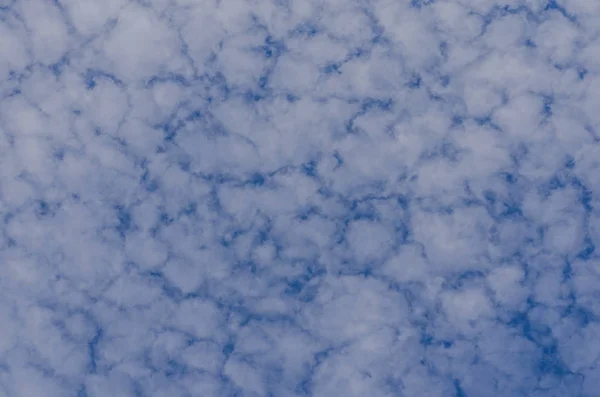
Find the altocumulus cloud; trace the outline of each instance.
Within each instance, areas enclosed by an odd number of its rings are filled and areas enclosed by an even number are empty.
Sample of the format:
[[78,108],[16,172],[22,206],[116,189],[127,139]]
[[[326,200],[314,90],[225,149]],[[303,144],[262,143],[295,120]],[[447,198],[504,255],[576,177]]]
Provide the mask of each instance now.
[[0,397],[333,397],[598,396],[600,385],[600,198],[600,2],[591,0],[0,0]]

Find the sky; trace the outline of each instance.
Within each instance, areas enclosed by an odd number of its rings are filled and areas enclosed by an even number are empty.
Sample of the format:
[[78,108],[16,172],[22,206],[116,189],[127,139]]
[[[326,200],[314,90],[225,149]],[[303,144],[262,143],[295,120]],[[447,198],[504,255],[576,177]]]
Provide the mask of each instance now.
[[600,387],[600,164],[600,1],[587,0],[0,0],[0,397],[519,397],[596,397]]

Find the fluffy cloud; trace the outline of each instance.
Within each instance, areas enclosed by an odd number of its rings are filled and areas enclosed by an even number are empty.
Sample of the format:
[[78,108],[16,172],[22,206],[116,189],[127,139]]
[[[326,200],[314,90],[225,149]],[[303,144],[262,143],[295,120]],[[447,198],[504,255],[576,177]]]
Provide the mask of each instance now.
[[220,1],[214,0],[0,1],[0,395],[20,397],[185,396],[508,396],[596,396],[598,388],[600,292],[598,191],[600,186],[599,6],[591,0],[530,0]]

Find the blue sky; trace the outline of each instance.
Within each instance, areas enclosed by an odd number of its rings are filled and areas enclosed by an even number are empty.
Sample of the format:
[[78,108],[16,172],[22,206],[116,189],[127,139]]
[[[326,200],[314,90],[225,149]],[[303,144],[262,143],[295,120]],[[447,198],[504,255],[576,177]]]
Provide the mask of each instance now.
[[0,396],[15,397],[360,397],[597,396],[600,389],[600,260],[596,246],[600,241],[600,2],[589,0],[137,0],[0,0]]

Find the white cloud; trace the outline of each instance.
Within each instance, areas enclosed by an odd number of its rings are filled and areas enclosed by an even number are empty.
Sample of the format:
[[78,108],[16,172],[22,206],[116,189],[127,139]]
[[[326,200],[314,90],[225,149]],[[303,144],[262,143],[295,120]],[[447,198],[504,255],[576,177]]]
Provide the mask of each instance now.
[[69,50],[71,38],[68,33],[68,29],[58,7],[50,2],[34,0],[29,0],[17,3],[16,10],[23,19],[23,22],[27,31],[32,53],[36,62],[40,62],[46,64],[52,64],[58,62],[63,55]]
[[599,166],[598,5],[582,0],[325,1],[112,0],[0,1],[0,396],[270,396],[390,395],[593,396],[597,388],[598,345],[600,217],[598,211]]
[[167,27],[165,22],[157,18],[152,11],[131,4],[119,11],[116,25],[109,33],[106,41],[103,46],[108,64],[120,77],[127,79],[146,78],[154,74],[158,74],[167,70],[178,71],[183,67],[178,50],[179,44],[175,32]]

